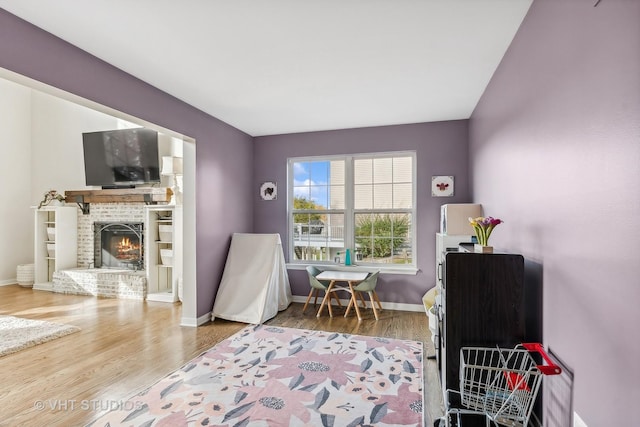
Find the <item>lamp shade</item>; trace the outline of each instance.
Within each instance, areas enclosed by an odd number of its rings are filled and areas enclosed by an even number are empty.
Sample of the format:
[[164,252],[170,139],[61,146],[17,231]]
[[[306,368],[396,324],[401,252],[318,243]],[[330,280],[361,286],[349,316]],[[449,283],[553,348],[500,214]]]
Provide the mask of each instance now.
[[168,156],[162,156],[162,166],[161,175],[166,175],[183,174],[183,158]]

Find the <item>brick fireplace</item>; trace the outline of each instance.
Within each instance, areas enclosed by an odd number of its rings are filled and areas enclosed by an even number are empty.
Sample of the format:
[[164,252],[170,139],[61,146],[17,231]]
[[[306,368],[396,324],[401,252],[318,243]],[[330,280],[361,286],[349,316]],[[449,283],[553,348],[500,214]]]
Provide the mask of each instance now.
[[78,268],[98,268],[95,258],[96,244],[97,246],[95,224],[118,223],[125,224],[143,224],[144,220],[144,203],[93,203],[89,214],[85,215],[79,209],[78,214]]
[[89,214],[83,214],[82,210],[78,209],[77,269],[57,271],[53,273],[53,292],[144,300],[147,295],[147,286],[144,268],[144,203],[115,203],[92,203]]

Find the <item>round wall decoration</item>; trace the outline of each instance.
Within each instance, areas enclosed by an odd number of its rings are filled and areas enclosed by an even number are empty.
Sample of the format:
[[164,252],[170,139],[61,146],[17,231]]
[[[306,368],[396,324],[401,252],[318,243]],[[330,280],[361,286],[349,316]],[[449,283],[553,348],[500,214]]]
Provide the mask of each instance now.
[[269,181],[262,183],[260,187],[260,197],[264,200],[275,200],[277,197],[277,186],[275,182],[272,182]]

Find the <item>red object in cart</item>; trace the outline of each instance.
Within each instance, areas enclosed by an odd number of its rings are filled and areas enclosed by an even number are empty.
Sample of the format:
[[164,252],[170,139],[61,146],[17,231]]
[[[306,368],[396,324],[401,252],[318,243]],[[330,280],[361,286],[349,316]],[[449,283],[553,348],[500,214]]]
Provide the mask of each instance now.
[[[486,415],[488,426],[489,420],[496,425],[515,427],[527,426],[542,379],[542,375],[556,375],[561,373],[561,368],[554,364],[540,343],[523,343],[511,349],[476,347],[463,347],[460,351],[460,387],[458,391],[448,389],[445,403],[447,410],[444,418],[435,424],[449,427],[454,416],[457,427],[461,426],[461,420],[464,415]],[[451,395],[458,395],[461,407],[453,408],[449,405]],[[537,363],[532,354],[538,354],[543,360],[542,364]]]

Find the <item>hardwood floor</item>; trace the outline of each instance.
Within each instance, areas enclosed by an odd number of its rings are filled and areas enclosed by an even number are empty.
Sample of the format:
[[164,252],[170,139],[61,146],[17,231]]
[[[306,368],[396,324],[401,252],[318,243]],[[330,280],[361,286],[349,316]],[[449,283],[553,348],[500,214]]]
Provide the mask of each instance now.
[[[82,328],[79,332],[0,358],[0,426],[21,426],[32,425],[65,426],[84,425],[114,404],[145,388],[209,348],[243,328],[245,324],[220,319],[197,328],[179,326],[181,305],[56,294],[11,285],[0,287],[0,314],[72,324]],[[266,323],[286,327],[312,329],[421,341],[425,343],[425,370],[426,426],[432,425],[432,419],[442,414],[442,400],[435,361],[426,358],[434,353],[425,313],[384,310],[380,314],[380,320],[376,322],[370,309],[363,311],[364,319],[360,324],[354,316],[343,318],[343,309],[336,309],[332,319],[325,314],[317,319],[314,310],[308,309],[303,315],[302,304],[295,303]]]

